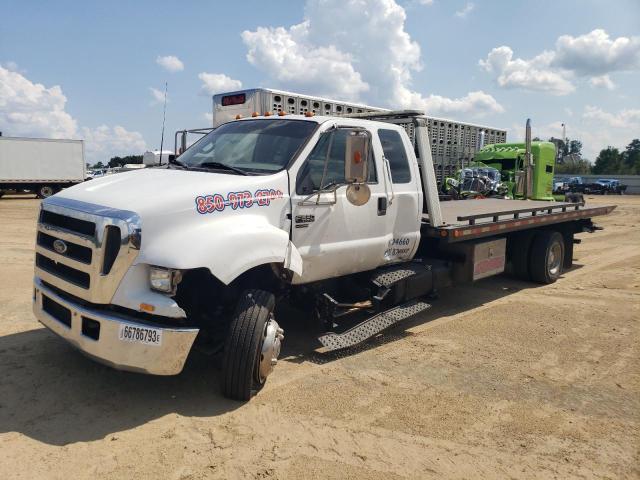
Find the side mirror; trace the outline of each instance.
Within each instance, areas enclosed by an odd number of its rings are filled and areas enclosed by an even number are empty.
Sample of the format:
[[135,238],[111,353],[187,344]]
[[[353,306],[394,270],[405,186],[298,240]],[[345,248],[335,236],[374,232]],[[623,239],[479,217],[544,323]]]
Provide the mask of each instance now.
[[353,130],[349,132],[346,140],[345,159],[345,179],[347,183],[354,183],[361,184],[366,182],[368,175],[368,159],[371,142],[369,132],[361,130]]

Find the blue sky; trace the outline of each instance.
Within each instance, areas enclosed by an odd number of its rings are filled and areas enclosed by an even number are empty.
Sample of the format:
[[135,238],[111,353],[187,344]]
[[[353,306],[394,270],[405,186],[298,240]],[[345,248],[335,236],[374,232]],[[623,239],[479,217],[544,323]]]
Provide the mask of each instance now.
[[[387,106],[423,108],[433,115],[485,123],[509,129],[509,139],[519,140],[526,117],[532,118],[536,136],[561,135],[560,123],[567,123],[567,136],[582,139],[586,156],[591,159],[606,145],[622,147],[640,135],[640,0],[589,1],[377,0],[290,0],[231,2],[144,2],[0,1],[4,19],[0,24],[0,130],[6,135],[86,138],[89,161],[106,160],[114,154],[139,154],[146,148],[159,148],[162,108],[151,89],[161,90],[168,81],[167,135],[171,145],[174,130],[206,125],[213,92],[235,87],[269,86]],[[175,56],[177,61],[159,62],[159,57]]]

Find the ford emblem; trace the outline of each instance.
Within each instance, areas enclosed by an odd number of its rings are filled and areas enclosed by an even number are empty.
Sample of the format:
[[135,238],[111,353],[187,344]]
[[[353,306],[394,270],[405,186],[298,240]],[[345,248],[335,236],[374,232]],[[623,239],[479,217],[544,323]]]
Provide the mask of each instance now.
[[59,254],[65,254],[68,248],[67,245],[63,240],[57,239],[53,242],[53,246],[54,250]]

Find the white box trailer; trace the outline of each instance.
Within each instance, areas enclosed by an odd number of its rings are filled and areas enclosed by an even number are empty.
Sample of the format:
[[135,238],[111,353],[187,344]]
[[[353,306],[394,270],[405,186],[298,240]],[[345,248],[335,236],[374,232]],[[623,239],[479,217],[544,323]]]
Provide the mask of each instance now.
[[[310,112],[316,115],[338,116],[390,111],[387,109],[349,102],[339,101],[325,98],[266,88],[255,88],[213,95],[213,128],[235,119],[238,115],[243,118],[250,116],[255,112],[261,115],[267,112],[273,115],[286,114],[296,114],[303,115]],[[427,115],[426,119],[436,176],[439,182],[472,160],[476,152],[486,144],[506,143],[506,130],[488,126],[435,117]],[[415,136],[412,130],[412,123],[407,123],[405,128],[415,146]]]
[[0,196],[7,191],[30,191],[38,194],[42,199],[52,195],[61,189],[85,181],[84,141],[80,140],[29,138],[7,137],[0,137]]

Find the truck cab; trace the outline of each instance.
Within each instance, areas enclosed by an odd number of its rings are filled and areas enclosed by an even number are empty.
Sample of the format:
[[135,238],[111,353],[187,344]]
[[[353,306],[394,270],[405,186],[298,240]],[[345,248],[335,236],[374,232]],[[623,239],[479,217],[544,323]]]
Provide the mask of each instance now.
[[[224,351],[229,373],[223,392],[234,398],[248,398],[251,391],[264,382],[279,352],[282,331],[272,315],[274,301],[287,285],[305,285],[412,259],[420,240],[422,196],[416,158],[404,128],[395,125],[348,118],[290,116],[253,118],[229,122],[209,133],[168,166],[102,177],[59,193],[42,203],[36,246],[34,310],[39,321],[92,357],[118,368],[162,375],[179,373],[196,338],[202,337]],[[239,330],[259,328],[270,340],[264,342],[257,371],[238,373],[235,355],[249,355],[256,364],[254,349],[229,334],[233,317]],[[248,320],[236,311],[247,309],[259,316]]]

